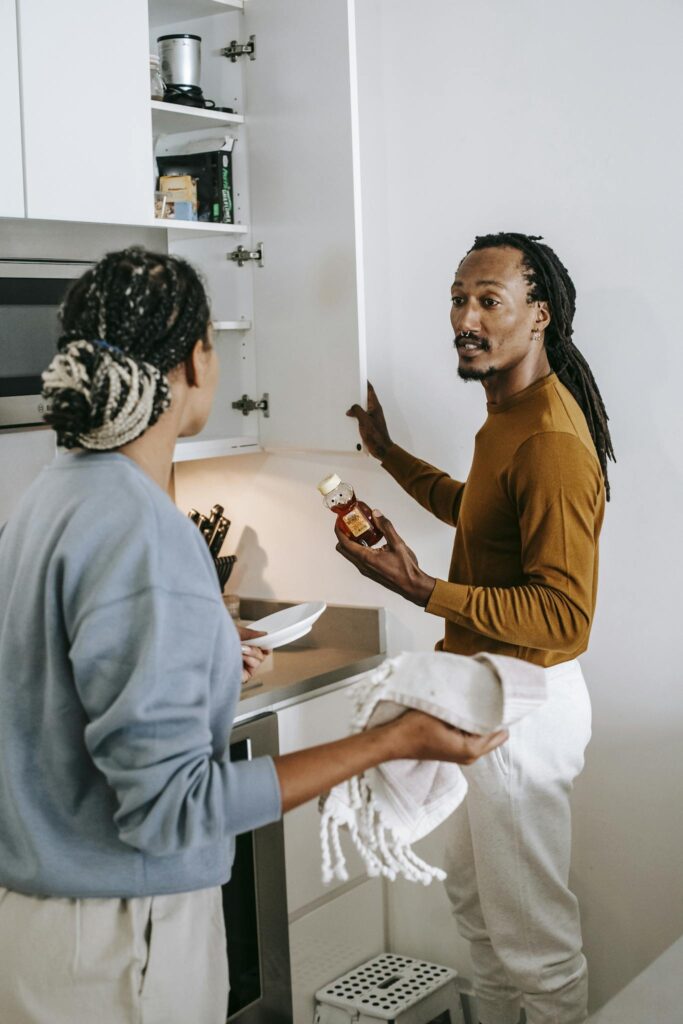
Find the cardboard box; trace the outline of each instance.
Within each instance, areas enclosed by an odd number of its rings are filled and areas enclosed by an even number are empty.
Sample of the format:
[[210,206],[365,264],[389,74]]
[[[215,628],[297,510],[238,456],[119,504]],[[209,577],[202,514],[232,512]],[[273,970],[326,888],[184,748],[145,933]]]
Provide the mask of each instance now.
[[[167,209],[165,216],[188,220],[198,218],[197,180],[188,175],[173,174],[160,176],[159,183],[159,191],[167,195]],[[190,204],[190,213],[185,204]]]

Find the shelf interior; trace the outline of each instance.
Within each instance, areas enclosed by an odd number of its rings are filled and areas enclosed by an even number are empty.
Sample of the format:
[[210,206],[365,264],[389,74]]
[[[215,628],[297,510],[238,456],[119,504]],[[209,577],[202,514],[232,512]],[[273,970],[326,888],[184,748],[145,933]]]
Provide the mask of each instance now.
[[178,462],[253,453],[262,450],[258,438],[254,436],[245,436],[243,437],[223,438],[215,437],[179,439],[175,447],[173,462]]
[[240,114],[234,114],[197,108],[151,100],[153,132],[157,134],[170,134],[198,130],[215,129],[223,126],[234,127],[244,123],[244,116]]
[[212,327],[214,332],[231,331],[247,331],[252,329],[252,320],[238,320],[236,321],[212,321]]
[[240,224],[225,224],[206,222],[154,218],[149,226],[167,230],[170,238],[174,237],[173,233],[177,231],[182,233],[188,232],[199,238],[223,234],[246,234],[249,230],[248,226]]
[[243,0],[149,0],[149,10],[150,24],[154,27],[180,21],[206,17],[231,11],[243,11],[244,7]]

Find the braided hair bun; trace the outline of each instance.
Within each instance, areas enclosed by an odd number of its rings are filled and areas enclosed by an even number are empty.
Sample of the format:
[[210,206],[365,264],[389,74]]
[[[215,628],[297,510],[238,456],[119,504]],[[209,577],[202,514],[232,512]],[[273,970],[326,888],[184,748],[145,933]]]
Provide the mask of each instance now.
[[44,419],[58,432],[60,445],[67,448],[80,447],[96,450],[109,450],[119,447],[141,435],[170,404],[171,394],[168,379],[159,369],[146,362],[139,362],[104,341],[71,341],[53,360],[43,375],[43,395],[49,407]]
[[114,450],[135,439],[156,422],[171,403],[171,387],[166,372],[185,362],[200,338],[208,346],[209,309],[205,289],[196,271],[185,260],[136,247],[108,254],[72,286],[60,311],[63,333],[58,342],[58,353],[43,374],[43,394],[47,408],[44,418],[56,431],[58,444],[66,448],[81,447],[97,450]]

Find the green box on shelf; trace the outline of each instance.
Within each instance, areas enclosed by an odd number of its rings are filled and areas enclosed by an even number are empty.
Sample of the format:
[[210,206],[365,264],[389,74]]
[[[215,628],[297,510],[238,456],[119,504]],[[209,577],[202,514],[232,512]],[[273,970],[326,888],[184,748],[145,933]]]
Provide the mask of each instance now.
[[234,223],[234,212],[232,170],[232,152],[225,148],[203,152],[178,155],[156,156],[159,175],[187,174],[197,179],[198,221],[228,224]]

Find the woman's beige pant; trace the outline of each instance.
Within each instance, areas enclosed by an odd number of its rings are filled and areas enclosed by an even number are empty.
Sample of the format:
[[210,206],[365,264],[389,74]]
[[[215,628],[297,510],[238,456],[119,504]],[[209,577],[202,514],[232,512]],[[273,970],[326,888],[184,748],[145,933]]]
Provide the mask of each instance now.
[[36,897],[19,894],[0,887],[0,1023],[5,1024],[160,1024],[224,1024],[227,1014],[228,982],[226,946],[220,887],[187,893],[127,899],[69,899]]

